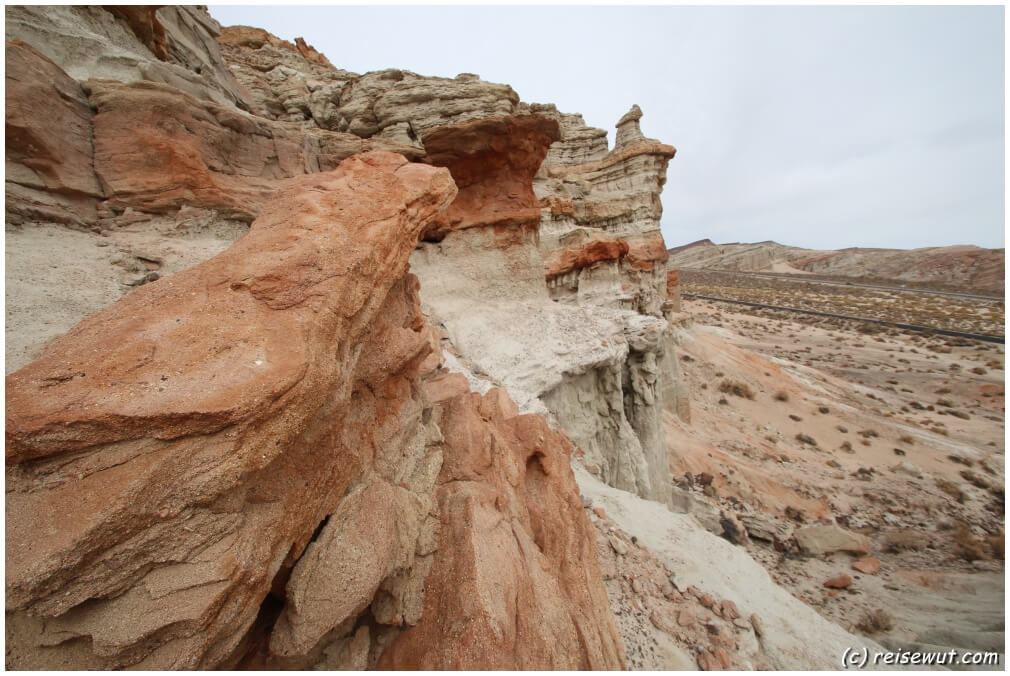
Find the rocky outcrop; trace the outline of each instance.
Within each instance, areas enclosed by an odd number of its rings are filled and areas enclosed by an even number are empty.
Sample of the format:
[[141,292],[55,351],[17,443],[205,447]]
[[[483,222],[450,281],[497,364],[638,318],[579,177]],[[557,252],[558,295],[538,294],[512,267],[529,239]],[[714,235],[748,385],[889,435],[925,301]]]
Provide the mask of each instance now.
[[627,259],[616,265],[582,268],[570,274],[553,278],[550,286],[552,297],[563,302],[588,302],[582,286],[592,287],[589,302],[660,316],[664,299],[665,271],[660,269],[667,258],[666,247],[660,232],[661,204],[659,197],[664,182],[667,163],[675,155],[675,148],[644,138],[639,126],[642,111],[636,106],[618,122],[617,140],[613,151],[607,152],[606,137],[587,127],[578,120],[548,109],[543,112],[562,118],[562,138],[559,151],[547,159],[537,176],[534,187],[542,203],[541,246],[549,257],[574,245],[578,246],[583,238],[592,239],[602,235],[627,241],[631,250]]
[[334,68],[327,59],[303,41],[294,44],[280,39],[261,29],[244,26],[231,26],[223,29],[217,38],[222,54],[235,78],[250,93],[256,114],[270,119],[303,122],[325,129],[335,129],[339,120],[336,114],[341,90],[356,74]]
[[[109,198],[103,207],[116,214],[127,208],[154,213],[177,210],[183,206],[213,209],[227,216],[251,221],[283,179],[330,169],[350,155],[374,149],[409,150],[388,142],[364,140],[352,135],[302,127],[296,124],[266,120],[231,108],[196,99],[171,87],[147,82],[126,85],[107,81],[89,81],[90,103],[96,110],[94,121],[95,168]],[[132,129],[132,135],[124,138],[121,129]]]
[[592,265],[623,263],[634,251],[631,243],[598,234],[583,247],[556,254],[545,262],[539,240],[540,215],[530,184],[553,137],[543,131],[551,117],[538,114],[457,124],[432,130],[423,138],[430,161],[448,166],[462,189],[447,213],[446,224],[434,230],[412,257],[412,268],[420,276],[426,313],[443,326],[465,362],[461,365],[475,380],[507,387],[524,411],[545,413],[572,437],[584,462],[609,483],[666,502],[670,483],[667,454],[660,433],[664,365],[672,352],[666,349],[665,319],[600,305],[577,305],[552,302],[544,274],[555,270],[559,277]]
[[493,226],[500,232],[510,229],[520,230],[537,226],[540,213],[531,182],[550,144],[558,138],[558,129],[553,120],[535,115],[485,118],[430,130],[423,139],[427,162],[448,168],[460,191],[438,228],[427,232],[427,238],[440,239],[449,231],[476,227]]
[[202,668],[217,666],[408,666],[617,668],[624,660],[596,565],[591,528],[584,516],[568,463],[569,443],[535,416],[522,416],[500,390],[482,396],[444,383],[434,336],[417,306],[417,283],[405,270],[417,238],[457,192],[448,173],[381,151],[348,159],[335,170],[290,180],[235,246],[206,263],[142,287],[76,326],[36,361],[7,378],[7,662],[15,668],[83,667]]
[[31,45],[51,60],[75,80],[108,79],[128,83],[144,80],[168,85],[199,99],[250,110],[252,102],[229,72],[214,38],[221,28],[203,9],[192,6],[172,6],[157,8],[118,8],[112,11],[96,6],[65,6],[10,6],[5,8],[5,34],[7,40],[19,39]]
[[236,77],[249,91],[260,114],[270,118],[300,121],[325,129],[351,133],[363,138],[380,137],[421,149],[426,132],[435,128],[476,119],[506,116],[519,112],[519,97],[509,86],[482,81],[476,74],[463,73],[453,79],[421,76],[405,70],[389,69],[360,75],[335,68],[321,55],[302,41],[293,45],[259,29],[239,26],[224,29],[218,39],[223,53]]
[[81,226],[96,219],[96,203],[104,194],[95,172],[92,143],[92,111],[83,88],[54,63],[26,43],[17,40],[7,42],[5,47],[6,153],[6,209],[9,222],[23,222],[31,218]]

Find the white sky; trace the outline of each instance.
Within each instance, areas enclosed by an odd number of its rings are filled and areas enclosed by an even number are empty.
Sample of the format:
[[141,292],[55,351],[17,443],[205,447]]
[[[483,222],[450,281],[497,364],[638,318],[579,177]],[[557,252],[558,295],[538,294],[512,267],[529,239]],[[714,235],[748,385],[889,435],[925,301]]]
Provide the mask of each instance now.
[[476,72],[485,80],[510,84],[524,101],[555,103],[561,111],[582,113],[588,123],[608,130],[613,144],[615,123],[634,102],[642,106],[642,132],[677,147],[663,194],[663,234],[669,247],[708,237],[717,242],[776,240],[781,243],[814,248],[869,246],[904,248],[958,244],[1004,247],[1004,7],[745,6],[553,7],[520,6],[500,7],[324,7],[210,6],[210,13],[223,24],[259,26],[289,41],[301,35],[336,66],[360,73],[385,68],[400,68],[424,75],[452,77],[461,72]]

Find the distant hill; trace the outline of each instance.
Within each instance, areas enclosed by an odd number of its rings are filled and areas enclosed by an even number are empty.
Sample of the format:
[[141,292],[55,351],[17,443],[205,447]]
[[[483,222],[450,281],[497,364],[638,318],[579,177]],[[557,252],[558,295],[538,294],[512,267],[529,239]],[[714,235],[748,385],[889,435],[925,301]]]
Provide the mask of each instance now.
[[986,249],[970,245],[908,249],[849,248],[838,250],[814,250],[788,246],[773,242],[716,244],[707,238],[689,244],[669,249],[668,267],[823,275],[859,279],[887,280],[931,284],[1002,295],[1004,291],[1005,249]]

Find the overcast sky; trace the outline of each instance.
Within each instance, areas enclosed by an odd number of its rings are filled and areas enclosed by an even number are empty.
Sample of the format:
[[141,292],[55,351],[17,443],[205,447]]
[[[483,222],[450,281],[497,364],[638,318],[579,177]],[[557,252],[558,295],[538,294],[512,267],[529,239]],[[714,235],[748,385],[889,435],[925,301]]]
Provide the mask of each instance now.
[[903,248],[957,244],[1004,247],[1004,7],[517,7],[273,7],[211,6],[210,13],[224,25],[244,24],[260,27],[288,40],[301,35],[336,66],[360,73],[394,66],[424,75],[452,77],[461,72],[476,72],[485,80],[510,84],[525,102],[554,102],[561,111],[582,113],[588,123],[608,130],[612,146],[616,121],[635,102],[643,108],[642,132],[677,147],[663,195],[663,233],[669,247],[708,237],[717,242],[772,240],[816,249],[867,246]]

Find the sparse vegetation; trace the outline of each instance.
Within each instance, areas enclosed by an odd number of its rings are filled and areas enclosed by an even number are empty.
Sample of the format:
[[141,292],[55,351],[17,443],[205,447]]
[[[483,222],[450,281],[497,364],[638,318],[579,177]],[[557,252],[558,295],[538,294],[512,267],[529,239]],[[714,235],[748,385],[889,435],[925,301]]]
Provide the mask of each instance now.
[[866,634],[875,634],[888,631],[893,628],[893,619],[887,612],[881,609],[875,609],[866,612],[863,617],[856,626],[856,628]]
[[738,381],[730,380],[723,380],[719,386],[719,392],[751,400],[755,399],[755,394],[747,384]]
[[790,398],[788,393],[783,390],[779,390],[774,396],[774,400],[782,402],[788,402]]
[[798,433],[795,437],[796,440],[802,444],[813,446],[815,447],[818,446],[817,442],[813,438],[808,435],[802,433]]
[[955,483],[946,479],[939,477],[934,481],[939,489],[948,495],[956,499],[960,503],[964,503],[966,496],[959,486]]
[[925,533],[915,530],[903,530],[901,531],[894,531],[884,534],[883,539],[883,547],[884,551],[894,553],[899,553],[907,551],[920,551],[926,548],[929,544],[929,538]]
[[967,561],[982,560],[990,559],[982,540],[974,536],[970,528],[966,524],[961,524],[952,531],[951,536],[955,546],[955,553],[961,558]]

